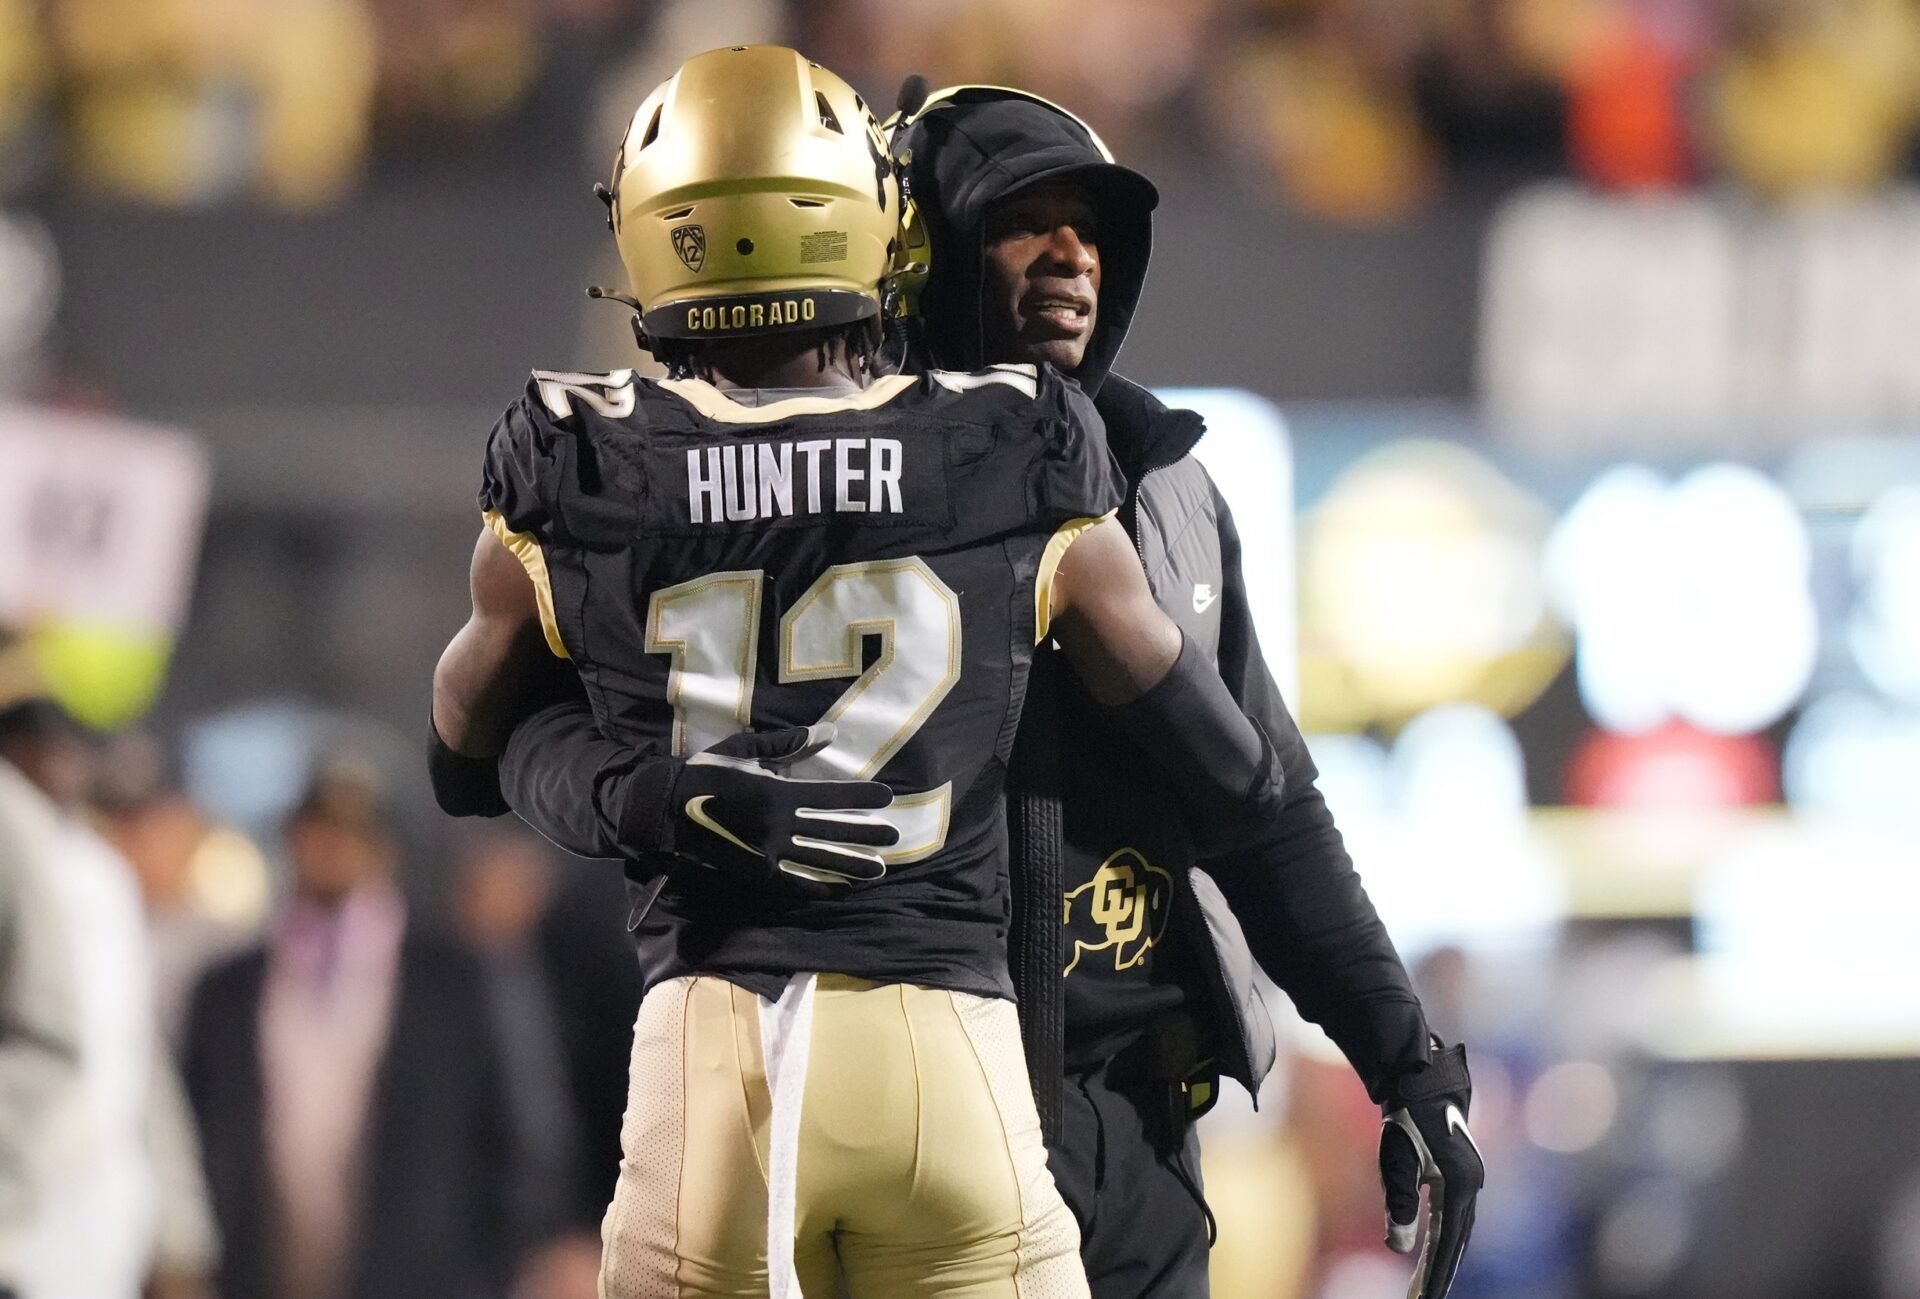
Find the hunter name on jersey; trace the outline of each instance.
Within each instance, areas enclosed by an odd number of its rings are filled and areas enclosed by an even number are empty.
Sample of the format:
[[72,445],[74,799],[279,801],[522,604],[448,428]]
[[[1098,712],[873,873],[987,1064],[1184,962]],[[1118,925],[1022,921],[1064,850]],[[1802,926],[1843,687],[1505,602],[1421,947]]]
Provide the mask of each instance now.
[[686,449],[688,516],[691,523],[758,521],[826,513],[904,513],[901,485],[904,448],[898,439],[837,437],[725,445]]

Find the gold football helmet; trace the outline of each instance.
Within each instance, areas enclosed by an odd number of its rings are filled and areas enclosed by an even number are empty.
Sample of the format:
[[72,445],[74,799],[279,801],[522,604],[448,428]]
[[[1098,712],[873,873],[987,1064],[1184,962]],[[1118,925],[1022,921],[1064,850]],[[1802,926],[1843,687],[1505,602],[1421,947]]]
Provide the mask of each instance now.
[[785,46],[736,46],[694,56],[639,105],[615,161],[611,188],[600,188],[630,283],[644,341],[733,338],[785,329],[839,325],[879,316],[901,245],[901,193],[885,139],[866,102],[842,79]]

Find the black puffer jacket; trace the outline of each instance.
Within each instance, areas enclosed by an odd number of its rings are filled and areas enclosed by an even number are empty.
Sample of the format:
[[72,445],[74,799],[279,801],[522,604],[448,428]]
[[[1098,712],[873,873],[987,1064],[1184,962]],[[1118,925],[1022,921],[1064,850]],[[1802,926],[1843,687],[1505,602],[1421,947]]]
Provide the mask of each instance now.
[[[1236,532],[1223,498],[1191,451],[1205,429],[1197,413],[1169,409],[1141,387],[1110,373],[1141,296],[1151,250],[1151,213],[1158,196],[1144,177],[1111,163],[1090,131],[1065,112],[1016,94],[981,90],[949,98],[922,114],[894,142],[934,246],[921,326],[910,353],[918,364],[969,371],[987,362],[982,349],[983,227],[991,205],[1044,181],[1071,180],[1089,189],[1096,206],[1102,273],[1095,336],[1076,378],[1093,395],[1130,488],[1124,512],[1156,599],[1188,637],[1210,653],[1242,707],[1264,726],[1284,755],[1288,793],[1286,818],[1260,852],[1228,860],[1161,859],[1177,880],[1168,923],[1186,926],[1192,981],[1184,1003],[1225,1072],[1254,1091],[1275,1060],[1274,1031],[1254,979],[1255,962],[1340,1045],[1377,1100],[1395,1075],[1426,1063],[1428,1028],[1403,966],[1354,870],[1315,781],[1317,772],[1260,654],[1247,601]],[[1165,824],[1180,819],[1170,796],[1138,776],[1143,766],[1116,735],[1099,734],[1095,710],[1075,706],[1078,689],[1065,673],[1036,669],[1036,682],[1054,682],[1030,694],[1012,797],[1016,886],[1021,892],[1013,960],[1037,1098],[1050,1130],[1057,1110],[1065,1037],[1059,904],[1063,862],[1076,852],[1102,853],[1112,844],[1067,842],[1062,797],[1106,799],[1114,820]]]

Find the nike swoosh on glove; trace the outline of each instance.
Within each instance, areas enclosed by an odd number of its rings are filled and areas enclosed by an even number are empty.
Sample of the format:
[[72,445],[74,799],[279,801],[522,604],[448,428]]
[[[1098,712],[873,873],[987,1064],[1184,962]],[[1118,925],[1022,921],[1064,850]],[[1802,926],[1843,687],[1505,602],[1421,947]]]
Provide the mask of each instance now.
[[1428,1066],[1402,1076],[1386,1104],[1378,1160],[1386,1199],[1386,1244],[1398,1253],[1412,1252],[1418,1235],[1421,1187],[1427,1190],[1425,1244],[1408,1293],[1408,1299],[1444,1299],[1452,1285],[1472,1231],[1478,1193],[1485,1181],[1485,1165],[1466,1123],[1471,1101],[1471,1081],[1462,1044],[1444,1048],[1436,1037]]
[[784,775],[786,769],[830,744],[836,733],[830,722],[812,726],[734,735],[684,760],[668,800],[669,851],[705,866],[763,883],[786,877],[810,885],[837,888],[879,880],[887,871],[880,850],[898,843],[899,830],[875,813],[891,805],[894,792],[884,783],[868,781],[804,780]]

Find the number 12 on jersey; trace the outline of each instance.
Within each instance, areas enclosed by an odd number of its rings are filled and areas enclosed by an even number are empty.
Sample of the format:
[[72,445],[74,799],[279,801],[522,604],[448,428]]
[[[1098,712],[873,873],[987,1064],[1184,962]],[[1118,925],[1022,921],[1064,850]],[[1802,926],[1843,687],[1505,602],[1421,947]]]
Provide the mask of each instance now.
[[[826,570],[779,619],[778,682],[855,678],[823,716],[837,727],[835,742],[789,769],[795,777],[814,779],[876,779],[891,758],[906,744],[959,680],[963,660],[959,599],[919,557],[836,565]],[[696,752],[751,726],[765,573],[756,569],[714,573],[654,592],[649,601],[646,650],[672,659],[666,695],[673,712],[673,752]],[[952,795],[950,782],[927,792],[898,795],[885,816],[901,833],[900,843],[882,854],[891,865],[920,860],[938,851],[947,837]],[[864,639],[872,634],[880,639],[880,652],[870,667],[862,668]]]

